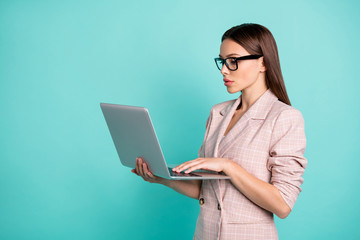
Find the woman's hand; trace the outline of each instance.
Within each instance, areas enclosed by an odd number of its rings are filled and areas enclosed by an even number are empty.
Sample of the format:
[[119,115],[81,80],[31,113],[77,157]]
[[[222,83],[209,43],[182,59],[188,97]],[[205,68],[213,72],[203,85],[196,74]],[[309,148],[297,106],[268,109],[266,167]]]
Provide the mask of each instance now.
[[201,184],[201,180],[191,180],[183,181],[168,179],[153,175],[149,170],[148,167],[147,163],[140,157],[136,159],[136,169],[133,169],[130,171],[140,176],[145,180],[151,183],[159,183],[170,188],[171,188],[177,192],[186,196],[196,199],[198,199],[200,192]]
[[136,169],[133,169],[130,171],[140,176],[146,181],[152,183],[158,183],[163,184],[167,179],[154,175],[149,171],[147,163],[140,157],[141,158],[136,158]]
[[183,163],[177,167],[173,168],[173,171],[180,172],[186,169],[188,169],[184,172],[187,173],[200,169],[207,170],[219,172],[223,171],[225,169],[226,165],[230,160],[225,158],[196,158],[196,159]]

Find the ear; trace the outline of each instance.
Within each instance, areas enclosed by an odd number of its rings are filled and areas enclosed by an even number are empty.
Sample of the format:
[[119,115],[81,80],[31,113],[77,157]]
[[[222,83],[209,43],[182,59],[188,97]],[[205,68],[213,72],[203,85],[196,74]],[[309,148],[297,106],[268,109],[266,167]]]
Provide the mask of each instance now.
[[266,71],[266,67],[264,61],[264,57],[263,56],[259,58],[259,64],[260,72],[265,72]]

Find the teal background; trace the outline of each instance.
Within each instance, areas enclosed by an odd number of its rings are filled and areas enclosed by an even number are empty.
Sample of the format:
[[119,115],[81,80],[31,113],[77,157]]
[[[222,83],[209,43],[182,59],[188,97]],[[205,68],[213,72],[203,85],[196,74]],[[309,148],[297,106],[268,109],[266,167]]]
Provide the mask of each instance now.
[[181,195],[166,187],[145,182],[121,165],[99,106],[100,102],[146,106],[149,110],[164,153],[168,162],[179,163],[196,158],[205,132],[205,124],[211,107],[216,103],[237,98],[239,93],[229,95],[213,60],[219,53],[221,35],[230,27],[246,22],[259,23],[269,28],[277,41],[283,74],[292,105],[303,113],[306,126],[308,167],[305,171],[303,189],[291,214],[285,220],[275,217],[280,239],[360,239],[358,216],[360,212],[359,176],[359,122],[360,112],[358,90],[360,86],[358,75],[359,64],[360,4],[356,1],[171,1],[35,1],[1,0],[0,5],[0,221],[0,239],[192,239],[199,210],[198,201]]

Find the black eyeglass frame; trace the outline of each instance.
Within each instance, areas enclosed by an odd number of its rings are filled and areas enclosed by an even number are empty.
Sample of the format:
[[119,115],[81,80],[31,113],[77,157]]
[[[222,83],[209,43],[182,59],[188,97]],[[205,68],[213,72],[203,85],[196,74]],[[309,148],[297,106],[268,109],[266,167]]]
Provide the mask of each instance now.
[[[223,59],[219,57],[215,58],[214,58],[217,68],[221,71],[222,68],[225,62],[226,67],[231,71],[236,71],[238,68],[238,61],[241,60],[257,59],[263,56],[264,55],[246,55],[248,56],[234,57],[230,57]],[[227,59],[231,59],[235,60],[236,66],[236,68],[231,70],[226,61]],[[221,67],[220,69],[217,61],[221,61],[222,62]]]

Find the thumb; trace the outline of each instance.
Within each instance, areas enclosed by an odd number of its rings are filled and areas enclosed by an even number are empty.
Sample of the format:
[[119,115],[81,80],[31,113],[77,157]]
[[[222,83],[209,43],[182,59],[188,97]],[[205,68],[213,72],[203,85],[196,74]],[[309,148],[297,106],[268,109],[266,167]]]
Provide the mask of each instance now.
[[131,172],[136,173],[134,174],[139,175],[136,170],[137,169],[132,169]]

